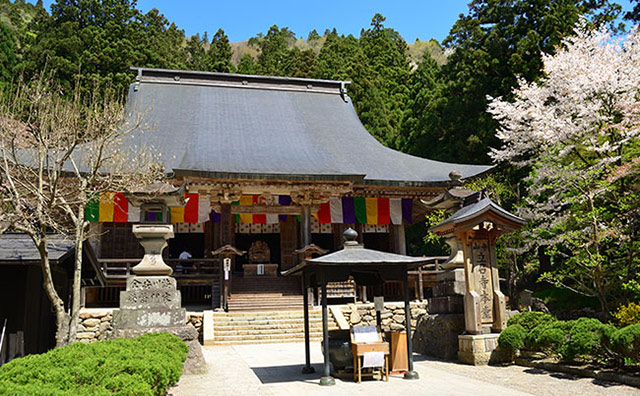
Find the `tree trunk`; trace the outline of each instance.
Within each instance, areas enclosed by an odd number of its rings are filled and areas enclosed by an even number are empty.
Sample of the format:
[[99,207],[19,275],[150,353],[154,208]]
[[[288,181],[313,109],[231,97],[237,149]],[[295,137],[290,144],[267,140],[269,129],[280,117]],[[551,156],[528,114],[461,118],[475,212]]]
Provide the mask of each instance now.
[[69,323],[68,338],[70,344],[76,341],[77,330],[79,317],[81,297],[81,277],[83,252],[84,230],[84,219],[83,215],[84,207],[79,205],[76,221],[82,224],[76,224],[75,242],[75,257],[72,290],[71,313]]
[[43,277],[44,289],[51,303],[56,315],[56,347],[67,345],[69,341],[68,335],[69,323],[69,316],[65,311],[64,302],[60,297],[55,289],[50,263],[48,255],[47,240],[45,236],[38,241],[34,240],[39,251],[41,260],[41,266]]

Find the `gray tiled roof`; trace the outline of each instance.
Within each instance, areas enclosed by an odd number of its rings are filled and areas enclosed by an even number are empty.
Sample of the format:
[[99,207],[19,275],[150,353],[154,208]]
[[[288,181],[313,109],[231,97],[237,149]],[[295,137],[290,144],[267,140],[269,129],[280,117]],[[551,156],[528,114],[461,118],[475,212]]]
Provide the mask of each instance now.
[[[31,238],[25,234],[0,234],[0,261],[40,261],[39,253]],[[48,236],[49,259],[53,261],[58,261],[74,248],[74,243],[59,236]]]
[[477,202],[464,207],[459,210],[442,222],[432,228],[437,228],[447,224],[455,224],[463,222],[469,219],[487,212],[492,211],[518,224],[526,224],[525,220],[507,211],[492,201],[488,198],[484,198]]
[[143,116],[144,131],[131,140],[131,144],[154,146],[155,152],[160,153],[166,169],[180,175],[194,174],[213,177],[317,179],[333,180],[348,179],[356,180],[364,178],[364,183],[419,185],[447,182],[451,171],[458,170],[466,178],[482,173],[491,167],[444,163],[411,156],[385,147],[366,131],[357,116],[350,100],[343,90],[347,82],[266,77],[148,69],[136,69],[138,73],[138,81],[130,87],[128,102],[129,109]]

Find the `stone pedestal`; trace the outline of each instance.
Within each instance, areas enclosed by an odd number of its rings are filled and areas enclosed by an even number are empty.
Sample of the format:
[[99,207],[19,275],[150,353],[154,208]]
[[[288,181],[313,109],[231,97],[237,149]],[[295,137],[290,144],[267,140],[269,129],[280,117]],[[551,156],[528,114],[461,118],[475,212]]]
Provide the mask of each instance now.
[[439,273],[436,277],[436,282],[433,287],[433,296],[429,300],[429,314],[443,314],[464,313],[465,277],[463,268],[456,268]]
[[162,251],[167,244],[166,240],[173,237],[173,229],[171,225],[144,224],[134,226],[134,232],[145,250],[144,259],[133,270],[136,275],[127,279],[126,290],[120,293],[120,309],[113,312],[113,338],[127,338],[134,337],[151,332],[166,332],[171,333],[181,338],[189,348],[183,371],[186,375],[206,372],[207,368],[198,339],[198,332],[191,324],[186,324],[186,310],[181,307],[181,293],[177,290],[176,279],[170,276],[172,269],[164,263],[161,255]]
[[122,291],[120,295],[120,309],[115,311],[113,315],[113,336],[117,338],[127,338],[134,337],[151,332],[169,332],[181,338],[189,348],[183,371],[186,375],[207,372],[206,365],[198,339],[198,331],[190,324],[186,325],[186,310],[181,307],[181,294],[176,288],[176,280],[169,276],[135,276],[127,279],[126,291]]
[[459,349],[458,354],[458,360],[463,363],[473,365],[481,365],[505,363],[511,360],[510,352],[499,349],[497,341],[500,334],[490,333],[491,334],[467,335],[462,335],[458,336]]

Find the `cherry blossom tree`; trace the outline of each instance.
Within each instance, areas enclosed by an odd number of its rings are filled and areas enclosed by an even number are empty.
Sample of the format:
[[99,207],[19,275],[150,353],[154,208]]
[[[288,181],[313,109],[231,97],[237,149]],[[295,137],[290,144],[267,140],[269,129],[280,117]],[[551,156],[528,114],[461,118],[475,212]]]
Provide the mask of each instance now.
[[500,98],[490,98],[489,112],[501,124],[497,135],[504,145],[490,153],[495,162],[506,162],[531,170],[527,179],[528,197],[519,212],[531,222],[527,236],[532,245],[543,246],[552,259],[552,271],[542,274],[542,279],[585,295],[598,298],[603,313],[610,313],[610,300],[638,291],[639,250],[638,233],[640,226],[639,200],[640,106],[640,35],[635,27],[626,37],[615,37],[607,30],[587,30],[585,21],[576,25],[576,35],[566,39],[554,55],[543,55],[544,78],[531,84],[522,79],[514,93],[515,99],[510,102]]

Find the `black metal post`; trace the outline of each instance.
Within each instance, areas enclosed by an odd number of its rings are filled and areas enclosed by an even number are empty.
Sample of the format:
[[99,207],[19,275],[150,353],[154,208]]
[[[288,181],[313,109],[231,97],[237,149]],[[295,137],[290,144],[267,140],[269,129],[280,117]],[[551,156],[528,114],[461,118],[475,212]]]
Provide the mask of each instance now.
[[306,278],[303,273],[303,287],[304,317],[305,346],[305,365],[302,370],[302,374],[307,374],[314,373],[315,369],[311,366],[310,361],[310,345],[309,322],[309,309],[308,286],[306,280]]
[[411,323],[411,314],[409,293],[408,272],[407,268],[405,266],[403,274],[404,297],[405,309],[405,326],[407,338],[408,369],[408,370],[404,375],[404,379],[411,379],[409,380],[419,379],[419,374],[413,370],[413,348],[412,344]]
[[327,300],[326,286],[327,282],[323,278],[321,287],[322,297],[322,309],[323,331],[323,340],[324,362],[324,374],[320,381],[320,385],[325,386],[335,385],[335,381],[330,375],[329,350],[328,323]]

